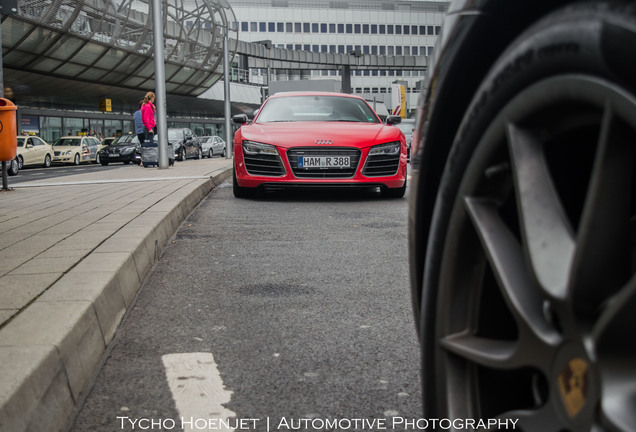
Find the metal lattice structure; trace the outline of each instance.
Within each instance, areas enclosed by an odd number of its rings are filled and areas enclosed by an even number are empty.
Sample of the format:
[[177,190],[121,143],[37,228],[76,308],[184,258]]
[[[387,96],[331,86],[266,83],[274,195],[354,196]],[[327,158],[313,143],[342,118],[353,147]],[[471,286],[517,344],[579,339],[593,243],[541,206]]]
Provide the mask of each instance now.
[[[18,0],[18,14],[3,18],[2,26],[3,60],[5,67],[26,72],[60,77],[76,81],[133,89],[155,89],[154,78],[152,0]],[[162,0],[166,90],[168,94],[196,96],[208,89],[222,77],[223,39],[227,30],[230,43],[230,59],[235,56],[237,35],[234,13],[226,0]]]

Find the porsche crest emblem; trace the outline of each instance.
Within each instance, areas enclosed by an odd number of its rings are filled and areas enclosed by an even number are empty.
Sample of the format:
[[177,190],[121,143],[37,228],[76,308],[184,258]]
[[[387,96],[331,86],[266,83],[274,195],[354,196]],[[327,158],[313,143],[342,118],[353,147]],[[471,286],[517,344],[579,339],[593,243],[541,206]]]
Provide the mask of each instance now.
[[580,358],[573,358],[568,363],[563,370],[558,376],[558,384],[562,401],[570,418],[576,417],[586,403],[588,386],[588,365],[586,361]]

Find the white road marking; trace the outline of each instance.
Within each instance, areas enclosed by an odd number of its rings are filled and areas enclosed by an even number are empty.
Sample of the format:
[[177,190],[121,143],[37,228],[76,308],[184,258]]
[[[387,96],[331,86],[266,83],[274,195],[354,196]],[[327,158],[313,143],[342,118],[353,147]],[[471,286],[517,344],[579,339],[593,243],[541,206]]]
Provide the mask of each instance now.
[[[227,409],[222,405],[229,402],[233,392],[226,389],[223,383],[212,353],[183,353],[167,354],[162,357],[168,383],[171,390],[176,407],[182,420],[183,432],[198,431],[235,431],[229,427],[224,427],[229,417],[234,417],[235,413]],[[209,430],[205,425],[213,426]]]

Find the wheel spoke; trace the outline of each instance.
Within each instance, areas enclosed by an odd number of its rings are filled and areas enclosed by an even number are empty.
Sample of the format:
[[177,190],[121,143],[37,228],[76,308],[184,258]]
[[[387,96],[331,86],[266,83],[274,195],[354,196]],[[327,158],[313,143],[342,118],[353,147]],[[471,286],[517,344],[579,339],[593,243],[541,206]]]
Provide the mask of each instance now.
[[[497,205],[494,201],[466,198],[465,203],[469,214],[478,233],[504,298],[518,325],[521,338],[530,337],[554,345],[558,342],[559,336],[546,322],[543,312],[543,298],[529,273],[521,246],[501,218],[497,210]],[[536,342],[524,339],[523,342],[536,346]],[[528,331],[532,335],[527,337]]]
[[619,123],[609,107],[606,107],[601,128],[597,153],[577,238],[577,250],[573,265],[571,286],[573,299],[579,312],[585,307],[587,313],[594,313],[606,298],[612,295],[630,277],[630,251],[629,223],[633,192],[631,187],[634,163],[634,143]]
[[535,277],[543,289],[552,296],[559,299],[565,299],[574,249],[574,239],[573,232],[551,178],[544,155],[542,143],[539,139],[528,131],[509,124],[507,132],[512,162],[517,200],[523,237]]
[[508,341],[482,338],[468,333],[467,331],[446,336],[440,340],[441,345],[447,350],[463,358],[479,365],[498,370],[507,370],[517,368],[524,366],[536,366],[540,369],[545,370],[545,364],[537,365],[537,362],[541,362],[545,357],[540,355],[521,355],[519,349],[519,343],[516,341]]

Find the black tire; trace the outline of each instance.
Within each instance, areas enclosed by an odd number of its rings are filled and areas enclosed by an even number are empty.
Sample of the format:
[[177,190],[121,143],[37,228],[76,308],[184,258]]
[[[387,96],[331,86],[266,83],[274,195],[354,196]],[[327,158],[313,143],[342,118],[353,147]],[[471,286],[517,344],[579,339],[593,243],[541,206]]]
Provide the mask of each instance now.
[[6,164],[7,174],[10,176],[14,176],[18,174],[20,169],[19,164],[17,158],[15,158],[12,160],[7,162]]
[[226,154],[226,149],[224,148],[221,154],[222,157],[225,158],[227,153]]
[[199,147],[197,151],[197,159],[203,159],[202,149]]
[[380,189],[381,195],[385,198],[403,198],[406,192],[407,184],[407,180],[406,177],[403,186],[398,188],[391,188],[381,187]]
[[186,151],[185,148],[182,148],[180,158],[181,161],[186,161],[187,157]]
[[109,164],[109,162],[107,161],[102,161],[100,162],[102,166],[108,166]]
[[79,153],[76,153],[74,157],[73,165],[77,165],[76,166],[80,165],[80,157]]
[[24,168],[24,164],[23,157],[20,155],[19,154],[16,158],[18,165],[18,169],[21,170]]
[[254,195],[254,191],[250,188],[247,188],[239,186],[237,180],[235,171],[233,169],[233,193],[236,198],[248,198]]
[[43,167],[48,168],[50,167],[52,163],[52,159],[50,154],[47,154],[45,157],[43,165]]
[[464,418],[517,419],[516,428],[526,431],[599,430],[636,430],[636,417],[631,392],[625,384],[636,376],[636,355],[632,343],[636,330],[636,286],[636,246],[633,242],[636,216],[636,98],[633,77],[616,46],[631,52],[636,48],[636,15],[634,7],[587,3],[574,6],[545,18],[514,42],[494,65],[476,95],[458,131],[441,182],[430,230],[423,277],[420,330],[425,418]]
[[213,151],[214,150],[210,149],[208,151],[208,158],[212,158],[214,155]]
[[95,162],[95,164],[100,164],[101,162],[101,158],[98,152],[96,155]]

